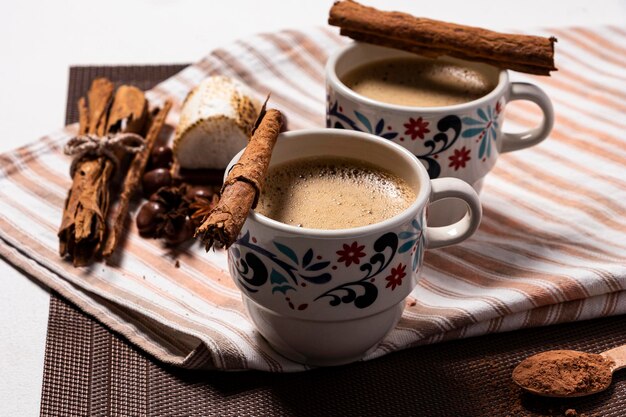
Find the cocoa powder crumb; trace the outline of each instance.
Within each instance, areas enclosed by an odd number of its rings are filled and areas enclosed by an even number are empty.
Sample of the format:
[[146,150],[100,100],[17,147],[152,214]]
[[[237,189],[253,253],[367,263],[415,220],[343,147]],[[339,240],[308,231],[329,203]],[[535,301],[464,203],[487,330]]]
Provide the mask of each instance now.
[[176,260],[174,265],[176,269],[177,268],[180,268],[180,261],[178,260]]
[[592,393],[605,388],[611,381],[612,376],[611,369],[612,362],[600,355],[568,350],[555,350],[538,354],[530,357],[521,362],[513,371],[513,380],[520,386],[544,395],[557,396],[565,396],[577,394]]

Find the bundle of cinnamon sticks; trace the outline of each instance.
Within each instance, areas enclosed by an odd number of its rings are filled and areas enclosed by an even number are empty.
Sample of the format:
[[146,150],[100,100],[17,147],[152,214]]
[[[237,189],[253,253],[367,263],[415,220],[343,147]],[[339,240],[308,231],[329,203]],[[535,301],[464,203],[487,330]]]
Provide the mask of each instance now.
[[358,41],[404,50],[432,58],[445,55],[467,60],[482,62],[502,68],[539,75],[550,75],[550,71],[557,70],[554,63],[554,44],[557,38],[500,33],[481,28],[467,26],[413,16],[402,12],[382,11],[362,5],[352,0],[345,0],[334,3],[329,14],[329,24],[340,27],[340,33]]
[[[123,232],[131,199],[138,189],[152,148],[159,135],[171,106],[171,101],[166,101],[162,108],[149,112],[149,104],[141,90],[131,86],[123,85],[116,89],[112,82],[103,77],[93,81],[86,97],[79,100],[79,138],[91,140],[92,152],[79,152],[73,164],[72,185],[65,203],[61,224],[58,234],[60,241],[59,251],[61,256],[71,258],[75,266],[86,266],[97,255],[108,257],[113,254]],[[146,139],[136,153],[128,154],[123,147],[107,147],[104,142],[121,133],[140,135]],[[111,201],[118,199],[115,212],[110,213]],[[116,178],[121,178],[121,184],[116,184]]]

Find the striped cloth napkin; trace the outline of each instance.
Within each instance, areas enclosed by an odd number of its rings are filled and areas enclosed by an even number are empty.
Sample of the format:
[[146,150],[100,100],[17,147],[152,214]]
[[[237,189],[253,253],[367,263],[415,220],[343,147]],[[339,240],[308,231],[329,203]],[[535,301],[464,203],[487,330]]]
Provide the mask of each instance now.
[[[366,360],[412,346],[509,330],[626,313],[626,122],[626,31],[615,26],[592,29],[575,28],[545,31],[559,38],[557,57],[560,70],[551,77],[531,78],[548,92],[554,103],[558,119],[550,138],[535,148],[503,155],[486,181],[482,195],[484,218],[478,233],[459,246],[427,252],[423,275],[398,326]],[[59,258],[57,232],[70,179],[68,172],[70,159],[61,153],[63,145],[78,129],[73,124],[32,144],[0,156],[0,255],[163,362],[188,368],[237,370],[300,371],[308,368],[277,355],[256,332],[244,312],[240,294],[227,272],[225,251],[207,253],[198,245],[174,255],[157,241],[140,238],[133,221],[124,246],[111,264],[96,263],[90,267],[78,268]],[[290,129],[324,126],[324,64],[329,53],[348,41],[329,29],[317,28],[305,31],[289,31],[255,36],[220,49],[150,91],[148,97],[155,104],[170,96],[177,102],[167,122],[175,125],[184,95],[209,74],[223,74],[241,79],[253,88],[260,100],[271,90],[272,104],[287,113]],[[507,130],[531,126],[539,118],[532,105],[514,103],[506,110]],[[175,268],[175,255],[181,267]]]

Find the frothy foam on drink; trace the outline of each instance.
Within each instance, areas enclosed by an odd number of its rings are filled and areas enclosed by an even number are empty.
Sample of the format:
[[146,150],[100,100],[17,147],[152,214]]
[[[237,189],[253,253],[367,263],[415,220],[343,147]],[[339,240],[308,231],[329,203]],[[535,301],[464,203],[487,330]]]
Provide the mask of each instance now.
[[359,94],[381,102],[408,106],[429,107],[454,105],[473,101],[489,93],[496,86],[488,76],[474,69],[442,61],[431,60],[416,58],[395,58],[374,62],[358,67],[342,77],[342,81],[351,89]]
[[320,229],[340,229],[357,227],[380,222],[398,214],[410,206],[417,196],[415,192],[406,181],[391,173],[369,164],[346,158],[315,157],[293,161],[273,167],[269,171],[256,211],[277,221],[296,226]]

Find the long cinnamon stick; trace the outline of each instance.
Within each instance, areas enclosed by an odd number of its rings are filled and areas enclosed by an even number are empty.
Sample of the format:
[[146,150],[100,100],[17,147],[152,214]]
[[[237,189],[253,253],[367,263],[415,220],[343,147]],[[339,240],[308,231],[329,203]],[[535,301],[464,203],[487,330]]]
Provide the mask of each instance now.
[[[122,85],[116,90],[111,106],[107,120],[106,127],[103,134],[122,132],[142,134],[148,118],[148,103],[142,91],[134,86]],[[108,190],[103,192],[103,195],[107,196],[106,205],[103,205],[103,214],[106,220],[109,212],[110,194]],[[107,223],[107,229],[102,241],[98,249],[102,249],[110,234]],[[104,164],[111,167],[111,172],[109,175],[113,174],[114,167],[112,161],[105,158]],[[123,150],[116,155],[121,159],[123,156]]]
[[[398,40],[381,37],[367,33],[357,32],[342,29],[340,33],[357,41],[398,49],[414,53],[425,57],[434,58],[445,55],[451,55],[448,51],[422,47],[411,43]],[[529,64],[522,64],[511,62],[506,64],[506,68],[511,70],[538,75],[549,75],[545,68],[540,66],[536,66]],[[460,52],[454,52],[454,57],[470,61],[477,61],[473,56]],[[502,62],[485,58],[481,58],[479,62],[499,67],[503,66]]]
[[473,61],[483,62],[503,68],[543,75],[549,75],[550,71],[555,71],[554,58],[554,44],[557,38],[499,33],[485,29],[461,25],[417,17],[401,12],[388,12],[365,6],[351,0],[346,0],[335,3],[330,10],[328,23],[340,27],[342,35],[348,36],[356,40],[409,51],[432,57],[447,55]]
[[209,214],[197,230],[195,236],[200,238],[208,250],[216,243],[227,248],[234,243],[243,226],[250,210],[255,207],[264,182],[274,145],[282,126],[282,115],[278,110],[270,109],[264,114],[260,123],[254,132],[247,147],[239,160],[232,168],[222,188],[221,197],[218,204]]
[[158,137],[165,123],[166,118],[172,106],[172,100],[166,100],[162,107],[158,111],[150,123],[150,128],[145,138],[145,145],[143,150],[139,153],[135,155],[127,172],[119,199],[117,210],[111,222],[112,226],[107,236],[103,251],[103,256],[108,257],[113,254],[123,231],[123,227],[127,218],[130,201],[138,189],[141,183],[141,179],[148,162],[151,152]]

